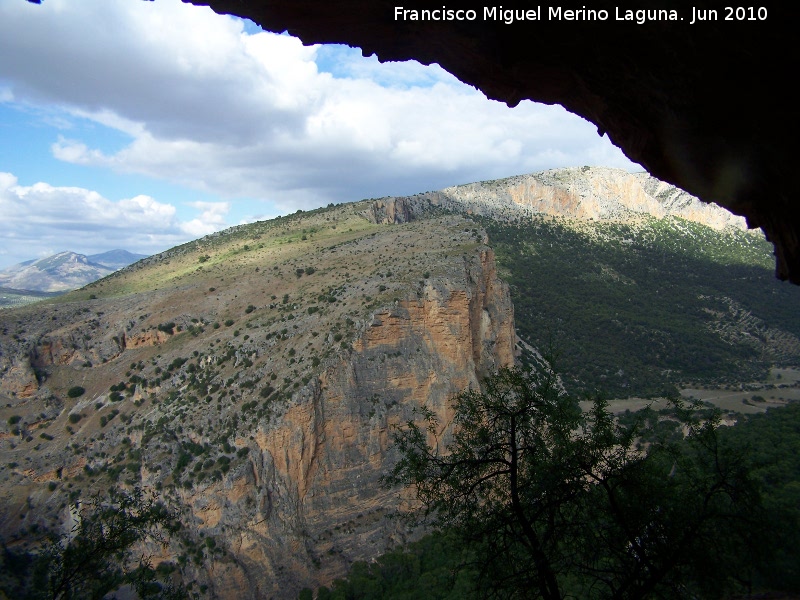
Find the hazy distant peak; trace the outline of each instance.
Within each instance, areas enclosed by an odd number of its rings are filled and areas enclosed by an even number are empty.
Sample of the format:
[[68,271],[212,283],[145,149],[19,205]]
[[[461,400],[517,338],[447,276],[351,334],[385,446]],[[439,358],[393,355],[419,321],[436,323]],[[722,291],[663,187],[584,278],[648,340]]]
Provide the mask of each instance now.
[[148,255],[134,253],[121,249],[116,249],[99,254],[89,255],[88,259],[94,263],[100,264],[113,269],[117,270],[147,257]]
[[80,288],[146,256],[128,252],[124,250],[113,250],[108,252],[89,256],[69,251],[63,251],[42,259],[26,261],[12,266],[0,272],[0,286],[43,292],[58,292]]

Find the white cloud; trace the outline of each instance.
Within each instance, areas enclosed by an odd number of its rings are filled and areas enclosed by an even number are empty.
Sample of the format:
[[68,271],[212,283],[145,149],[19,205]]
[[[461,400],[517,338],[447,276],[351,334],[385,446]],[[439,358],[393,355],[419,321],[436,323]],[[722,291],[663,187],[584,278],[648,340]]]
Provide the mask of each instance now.
[[344,49],[307,47],[289,36],[263,33],[248,36],[240,21],[174,0],[139,2],[127,0],[50,0],[39,6],[20,1],[0,5],[0,78],[9,84],[4,96],[33,103],[56,104],[69,113],[127,133],[132,142],[112,154],[94,148],[91,140],[59,138],[51,150],[62,161],[148,175],[229,198],[248,197],[271,200],[284,210],[395,193],[412,193],[458,183],[566,165],[599,163],[625,167],[633,166],[606,141],[597,136],[594,127],[560,108],[524,102],[514,109],[486,99],[439,68],[410,63],[380,65],[375,58],[361,59]]
[[200,237],[206,235],[224,228],[226,224],[225,218],[230,210],[230,203],[226,202],[199,202],[190,202],[188,205],[202,212],[198,217],[180,225],[182,231],[192,237]]
[[84,253],[95,253],[117,248],[148,254],[156,252],[225,227],[225,217],[230,209],[229,202],[195,202],[188,204],[199,213],[192,220],[182,221],[177,217],[176,207],[144,195],[113,201],[92,190],[76,187],[56,187],[42,182],[29,186],[20,186],[14,174],[0,172],[0,212],[3,216],[3,227],[0,231],[0,247],[5,248],[3,263],[8,264],[27,260],[34,256],[45,256],[61,250],[72,250]]

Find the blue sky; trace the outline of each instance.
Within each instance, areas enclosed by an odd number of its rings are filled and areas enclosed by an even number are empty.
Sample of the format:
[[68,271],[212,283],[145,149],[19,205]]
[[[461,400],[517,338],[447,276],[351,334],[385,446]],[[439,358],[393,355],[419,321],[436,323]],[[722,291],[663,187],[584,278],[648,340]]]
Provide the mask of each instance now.
[[228,226],[337,202],[421,192],[457,184],[565,166],[590,164],[638,169],[588,123],[558,107],[523,102],[514,109],[490,100],[435,65],[427,67],[414,62],[381,64],[357,50],[341,46],[304,47],[296,38],[263,32],[256,25],[174,0],[45,0],[40,6],[21,0],[5,0],[0,11],[0,268],[67,249],[90,254],[116,248],[150,254]]

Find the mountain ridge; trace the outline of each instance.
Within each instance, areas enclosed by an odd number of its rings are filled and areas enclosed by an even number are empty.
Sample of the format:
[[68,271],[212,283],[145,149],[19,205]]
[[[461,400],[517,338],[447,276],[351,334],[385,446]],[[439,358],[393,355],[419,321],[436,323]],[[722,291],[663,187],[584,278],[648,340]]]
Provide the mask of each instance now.
[[37,292],[62,292],[76,289],[103,277],[147,256],[118,249],[93,255],[85,255],[70,251],[63,251],[41,259],[33,259],[16,264],[0,271],[0,286],[21,290]]
[[436,205],[498,218],[519,218],[523,216],[540,215],[556,216],[587,221],[633,221],[648,215],[657,218],[673,215],[720,230],[729,227],[742,230],[748,229],[745,220],[714,204],[708,204],[678,188],[660,181],[644,172],[631,174],[621,169],[602,167],[572,167],[459,185],[406,197],[412,201],[426,200]]

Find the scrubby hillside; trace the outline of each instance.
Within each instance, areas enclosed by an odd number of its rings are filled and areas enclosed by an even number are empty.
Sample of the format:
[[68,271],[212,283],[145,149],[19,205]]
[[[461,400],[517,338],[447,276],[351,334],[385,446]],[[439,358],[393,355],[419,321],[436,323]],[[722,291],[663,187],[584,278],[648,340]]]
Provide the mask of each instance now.
[[215,597],[259,598],[292,590],[339,575],[353,559],[363,559],[405,539],[405,526],[383,518],[398,500],[377,483],[389,451],[389,426],[413,417],[414,408],[426,403],[446,419],[448,397],[513,359],[515,326],[507,286],[496,278],[493,255],[475,224],[459,216],[430,213],[422,221],[392,225],[376,223],[373,202],[363,202],[236,228],[171,250],[50,303],[4,312],[0,334],[0,416],[7,429],[0,441],[2,493],[0,531],[13,546],[31,538],[31,533],[68,523],[67,504],[81,495],[113,485],[152,487],[189,511],[184,552],[171,558]]

